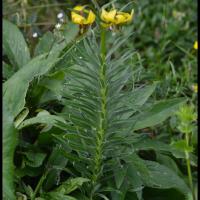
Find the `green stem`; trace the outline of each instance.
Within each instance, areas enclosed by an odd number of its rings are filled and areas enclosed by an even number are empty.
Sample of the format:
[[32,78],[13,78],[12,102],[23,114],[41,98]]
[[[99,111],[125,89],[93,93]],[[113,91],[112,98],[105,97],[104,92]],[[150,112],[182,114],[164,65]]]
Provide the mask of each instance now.
[[[95,186],[101,172],[103,156],[103,143],[105,138],[106,122],[106,114],[107,116],[106,109],[107,96],[106,75],[106,43],[105,30],[106,29],[102,28],[101,33],[101,61],[102,59],[100,70],[100,81],[101,85],[100,88],[101,108],[101,112],[100,116],[99,125],[97,129],[96,144],[96,152],[94,160],[95,165],[94,168],[92,178],[92,190]],[[91,200],[92,200],[93,195],[93,191],[92,191],[90,197]]]
[[15,24],[19,27],[26,27],[39,26],[53,25],[57,24],[55,23],[57,22],[38,22],[40,23],[26,24]]
[[48,174],[49,170],[46,170],[45,172],[41,177],[36,187],[32,196],[31,195],[31,200],[35,200],[37,194],[41,187],[43,183],[46,178],[47,174]]
[[106,49],[106,33],[104,28],[102,26],[101,35],[101,51],[102,65],[106,64],[105,63]]
[[[189,152],[187,151],[185,151],[186,163],[187,167],[188,179],[190,188],[192,192],[192,194],[193,200],[194,200],[196,199],[195,194],[193,183],[191,169],[190,163],[190,159]],[[189,145],[189,136],[186,132],[185,136],[185,140],[188,147]]]

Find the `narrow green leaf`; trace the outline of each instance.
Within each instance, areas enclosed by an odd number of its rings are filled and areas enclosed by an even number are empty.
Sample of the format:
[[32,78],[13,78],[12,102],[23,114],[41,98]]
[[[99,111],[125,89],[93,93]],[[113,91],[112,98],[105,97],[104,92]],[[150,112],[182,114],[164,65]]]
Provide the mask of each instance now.
[[24,108],[16,118],[14,122],[15,127],[18,128],[18,127],[26,117],[27,116],[29,112],[28,108]]

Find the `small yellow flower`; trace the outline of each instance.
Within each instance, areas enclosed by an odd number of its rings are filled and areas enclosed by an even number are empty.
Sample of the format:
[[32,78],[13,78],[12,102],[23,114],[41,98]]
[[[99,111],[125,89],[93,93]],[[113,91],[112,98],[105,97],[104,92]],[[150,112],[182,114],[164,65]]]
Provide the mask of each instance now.
[[198,41],[195,41],[194,46],[193,45],[194,49],[196,49],[197,51],[198,47]]
[[101,13],[101,17],[102,21],[103,21],[108,24],[110,23],[114,23],[115,21],[115,17],[117,13],[117,10],[115,9],[108,12],[104,9],[103,9]]
[[193,90],[196,94],[198,91],[198,85],[196,84],[195,83],[192,87]]
[[131,21],[133,18],[134,10],[132,10],[130,14],[128,13],[118,11],[115,9],[109,10],[111,11],[107,11],[104,9],[102,9],[101,13],[101,17],[100,15],[102,22],[103,20],[102,26],[104,27],[108,27],[112,25],[117,25],[126,23],[131,22]]
[[131,22],[132,18],[133,20],[134,9],[133,11],[132,9],[131,14],[123,12],[117,12],[116,19],[115,23],[118,24],[126,23]]
[[73,23],[81,25],[88,25],[92,24],[95,20],[96,17],[94,13],[90,10],[85,9],[85,6],[76,6],[71,13],[71,18]]

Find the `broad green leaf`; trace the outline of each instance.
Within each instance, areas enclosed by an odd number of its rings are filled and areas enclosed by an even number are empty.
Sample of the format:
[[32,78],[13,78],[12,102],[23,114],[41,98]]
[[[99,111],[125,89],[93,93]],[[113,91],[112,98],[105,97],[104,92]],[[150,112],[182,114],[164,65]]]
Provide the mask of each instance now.
[[[55,186],[57,180],[60,180],[60,174],[66,165],[68,160],[59,152],[61,152],[58,144],[56,147],[54,147],[52,152],[47,162],[48,166],[52,168],[51,172],[47,175],[46,179],[43,185],[44,185],[45,190],[49,190],[50,189],[54,186]],[[56,166],[55,168],[53,167]],[[60,169],[55,169],[58,168]]]
[[3,50],[4,52],[8,57],[10,61],[15,69],[19,69],[29,62],[30,58],[30,53],[24,38],[22,34],[18,28],[17,27],[17,26],[6,20],[3,20]]
[[6,63],[3,61],[3,78],[7,80],[8,79],[14,74],[14,68],[10,65]]
[[[185,158],[185,156],[184,152],[177,149],[171,145],[169,144],[164,143],[156,139],[143,138],[138,141],[133,143],[133,147],[136,151],[143,150],[153,150],[157,152],[161,151],[162,152],[170,152],[174,157],[179,158]],[[191,157],[191,161],[194,166],[196,166],[196,157],[192,154],[189,156]]]
[[128,190],[131,192],[135,192],[138,199],[141,199],[142,197],[142,193],[144,186],[143,177],[149,177],[149,171],[146,165],[145,164],[144,160],[140,158],[137,154],[133,154],[129,156],[128,157],[127,162],[129,162],[128,167],[127,177],[126,177],[129,181],[131,188]]
[[55,41],[55,38],[52,32],[49,31],[45,33],[39,41],[35,49],[34,55],[37,56],[44,53],[48,53],[51,49]]
[[168,144],[166,144],[156,139],[154,139],[144,138],[140,140],[135,143],[133,143],[133,148],[138,151],[139,150],[151,150],[158,151],[173,152],[174,149]]
[[143,186],[148,186],[148,187],[164,189],[174,188],[185,194],[185,192],[189,192],[189,189],[184,180],[179,177],[173,170],[165,166],[153,161],[144,160],[140,158],[134,154],[134,157],[130,156],[129,159],[132,162],[129,162],[129,166],[127,174],[127,179],[129,179],[131,184],[133,187],[132,191],[142,190]]
[[65,25],[63,25],[63,34],[66,41],[68,43],[73,41],[77,35],[79,31],[79,27],[78,25],[71,22],[69,22]]
[[44,54],[31,60],[27,65],[22,68],[3,84],[3,98],[4,106],[8,108],[11,112],[11,113],[15,118],[19,112],[21,112],[25,104],[25,99],[29,84],[35,77],[41,76],[48,72],[54,65],[57,60],[56,58],[54,59],[46,59]]
[[162,122],[176,112],[176,111],[180,106],[180,105],[184,103],[185,99],[181,98],[177,99],[175,99],[162,101],[154,105],[148,110],[147,111],[137,115],[138,116],[134,116],[135,119],[137,119],[136,124],[135,122],[134,130],[142,129],[147,127],[151,127],[156,125]]
[[15,148],[17,141],[17,131],[14,126],[14,119],[7,109],[4,106],[3,109],[3,198],[6,200],[13,200],[15,199],[14,195],[14,191],[13,178],[14,172],[13,157]]
[[125,97],[121,104],[126,106],[131,109],[129,112],[123,114],[121,117],[126,119],[127,118],[131,116],[135,111],[135,107],[136,108],[140,107],[145,104],[146,100],[147,101],[154,91],[156,87],[156,84],[152,84],[154,85],[149,85],[142,88],[139,88],[135,90],[129,95],[128,96],[125,92],[124,96],[125,95],[128,97]]
[[61,117],[55,115],[51,115],[49,112],[44,110],[44,111],[39,112],[37,116],[23,121],[19,126],[18,129],[21,129],[28,126],[36,124],[44,124],[50,126],[56,126],[60,127],[57,124],[57,122],[65,123],[65,120]]
[[142,159],[136,154],[135,153],[131,154],[129,157],[128,155],[127,161],[130,161],[135,168],[136,170],[137,168],[137,173],[140,177],[141,175],[144,176],[148,177],[149,176],[149,172],[148,169],[145,164],[143,159]]
[[29,166],[33,167],[37,167],[41,166],[46,156],[47,155],[43,153],[31,152],[26,152],[24,153],[26,158],[25,161],[25,163]]
[[75,178],[71,178],[64,182],[57,188],[51,192],[41,195],[43,196],[41,197],[45,196],[44,197],[51,200],[77,200],[79,199],[66,195],[81,187],[83,184],[84,183],[89,181],[90,180],[85,178],[79,177]]
[[107,181],[107,183],[109,186],[105,188],[101,188],[103,189],[100,191],[110,192],[111,196],[111,199],[114,200],[125,200],[125,198],[129,185],[128,186],[128,181],[124,181],[120,188],[121,189],[116,189],[116,188],[114,180],[110,179],[112,180]]
[[175,174],[181,175],[182,175],[182,174],[178,167],[176,163],[170,156],[162,154],[158,152],[156,152],[156,158],[157,162],[158,162],[163,165],[164,165],[169,168],[175,172],[177,173]]
[[83,183],[91,181],[89,179],[80,177],[76,177],[78,178],[71,178],[64,182],[63,182],[61,186],[60,186],[56,189],[54,190],[58,192],[60,191],[64,191],[64,194],[68,194],[75,190],[79,188],[83,185]]
[[144,184],[141,177],[141,173],[140,172],[138,167],[137,169],[137,167],[133,165],[135,164],[130,164],[128,168],[127,175],[126,179],[128,180],[130,184],[130,188],[129,190],[130,192],[134,192],[138,195],[136,196],[140,196],[144,187]]
[[126,104],[128,103],[128,105],[137,106],[142,106],[148,99],[154,91],[156,88],[156,84],[152,84],[154,85],[149,85],[142,88],[136,89],[137,90],[133,91],[133,95],[129,98],[128,102],[125,102]]
[[123,182],[125,178],[127,171],[127,166],[122,167],[124,168],[114,170],[115,177],[114,175],[115,179],[116,185],[118,189],[119,189]]
[[41,81],[40,85],[42,85],[50,90],[51,90],[56,93],[60,93],[59,89],[60,91],[63,87],[63,82],[65,77],[65,73],[62,71],[56,71],[55,73],[51,74],[50,74],[45,78]]
[[60,53],[65,46],[65,42],[58,47],[58,46],[52,51],[50,56],[46,58],[46,55],[42,55],[35,58],[29,62],[9,79],[3,84],[3,109],[5,110],[3,113],[5,123],[3,130],[3,146],[6,147],[3,151],[3,182],[5,182],[4,187],[5,187],[4,194],[7,199],[7,196],[12,200],[14,195],[13,186],[12,181],[13,183],[13,155],[16,144],[16,137],[17,139],[16,133],[12,127],[14,122],[13,119],[21,112],[24,107],[25,103],[25,99],[29,84],[35,77],[41,76],[48,72],[55,64],[59,59],[58,57]]
[[159,163],[152,161],[150,161],[146,160],[145,163],[149,171],[150,174],[151,175],[147,177],[143,177],[143,180],[148,187],[165,189],[174,188],[178,190],[184,194],[188,193],[190,190],[186,184],[183,179],[182,179],[172,170],[163,165],[160,165]]
[[41,86],[46,88],[47,90],[48,91],[44,92],[40,99],[39,103],[41,104],[48,101],[56,99],[61,99],[62,95],[61,95],[63,90],[63,86],[65,79],[65,73],[62,71],[56,71],[55,73],[51,74],[50,74],[41,81],[40,84]]
[[172,148],[173,147],[177,149],[178,150],[185,152],[185,151],[190,152],[191,152],[193,151],[193,147],[187,145],[186,141],[182,139],[182,140],[172,142],[171,146],[172,144]]

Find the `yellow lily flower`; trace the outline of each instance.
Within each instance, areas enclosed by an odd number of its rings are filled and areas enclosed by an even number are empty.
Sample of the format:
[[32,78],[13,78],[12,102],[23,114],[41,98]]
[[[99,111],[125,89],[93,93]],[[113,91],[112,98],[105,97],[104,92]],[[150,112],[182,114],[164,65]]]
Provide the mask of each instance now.
[[133,20],[134,9],[133,11],[132,9],[131,14],[123,12],[117,12],[115,24],[119,24],[131,22],[132,18]]
[[104,23],[102,23],[103,28],[104,27],[108,27],[112,25],[116,25],[130,22],[133,18],[134,10],[132,10],[130,14],[128,13],[123,12],[119,12],[115,9],[111,10],[112,11],[107,11],[104,9],[102,9],[101,16],[100,15],[101,19]]
[[108,23],[101,23],[101,26],[105,28],[111,27],[112,25],[112,23],[106,24]]
[[116,11],[115,9],[108,12],[104,9],[103,9],[101,13],[101,18],[104,22],[109,23],[114,23],[115,21],[115,17],[117,13],[117,9]]
[[81,25],[89,25],[93,23],[94,22],[96,17],[94,13],[90,10],[85,9],[85,6],[76,6],[71,13],[71,18],[73,23]]
[[197,51],[198,47],[198,41],[195,41],[194,46],[193,45],[194,49],[196,49]]

